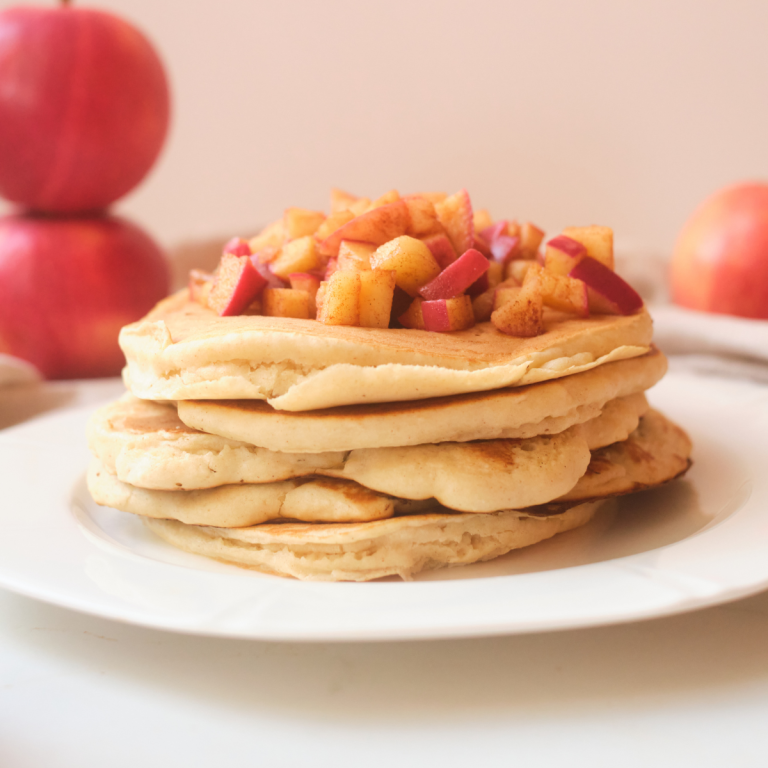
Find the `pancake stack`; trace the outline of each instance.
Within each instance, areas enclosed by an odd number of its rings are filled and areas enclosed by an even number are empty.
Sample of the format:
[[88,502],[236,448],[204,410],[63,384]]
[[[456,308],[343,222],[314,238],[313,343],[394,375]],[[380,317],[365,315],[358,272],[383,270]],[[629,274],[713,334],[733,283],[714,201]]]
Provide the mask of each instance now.
[[123,329],[120,340],[127,362],[123,377],[130,394],[94,413],[87,435],[94,458],[87,479],[96,502],[143,517],[157,536],[184,550],[263,572],[311,580],[370,580],[394,574],[406,579],[423,570],[488,560],[587,523],[605,498],[660,485],[688,469],[691,444],[684,432],[648,405],[645,394],[667,371],[664,356],[651,345],[652,323],[645,309],[629,316],[599,315],[584,318],[545,309],[542,334],[527,339],[505,335],[487,321],[454,333],[325,325],[316,320],[254,315],[223,317],[180,292],[161,303],[145,319]]

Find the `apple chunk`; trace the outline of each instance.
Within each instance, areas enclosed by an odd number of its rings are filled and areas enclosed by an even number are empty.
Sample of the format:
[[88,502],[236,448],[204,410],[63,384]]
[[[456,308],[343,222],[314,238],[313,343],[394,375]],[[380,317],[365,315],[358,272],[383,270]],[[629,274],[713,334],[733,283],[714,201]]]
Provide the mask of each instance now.
[[284,317],[303,319],[310,319],[311,296],[305,291],[289,288],[276,289],[266,288],[263,293],[262,311],[265,316]]
[[425,330],[424,320],[421,307],[425,301],[417,296],[411,303],[406,311],[397,318],[399,323],[406,328],[422,330]]
[[309,316],[312,318],[316,317],[317,311],[316,298],[320,285],[320,280],[317,276],[306,273],[293,273],[289,275],[290,285],[292,289],[306,292],[310,296],[309,307]]
[[450,240],[447,235],[443,233],[438,233],[421,239],[427,246],[434,257],[442,269],[457,260],[457,254]]
[[252,252],[250,247],[248,241],[238,237],[233,237],[227,242],[223,248],[223,253],[230,253],[239,256],[250,256]]
[[359,312],[361,285],[360,277],[362,273],[350,270],[337,270],[331,275],[329,280],[321,285],[322,299],[318,291],[318,315],[317,319],[326,324],[335,325],[357,326],[359,322]]
[[290,241],[285,244],[280,254],[271,263],[271,271],[285,281],[291,273],[300,272],[309,272],[319,268],[321,264],[314,239],[310,234]]
[[392,203],[375,208],[353,218],[320,242],[319,249],[323,255],[335,257],[338,253],[341,242],[347,240],[370,243],[377,246],[381,245],[405,233],[410,225],[410,215],[407,203],[401,199]]
[[396,277],[394,272],[378,269],[359,272],[360,287],[359,302],[359,323],[360,327],[383,328],[388,328],[390,320]]
[[291,240],[314,234],[326,218],[325,213],[294,207],[285,210],[283,220],[283,227],[286,239]]
[[447,332],[463,330],[474,326],[475,320],[471,298],[466,295],[447,299],[422,302],[421,308],[425,329],[429,331],[440,332]]
[[237,256],[232,254],[223,254],[221,261],[219,271],[216,281],[208,296],[208,305],[221,316],[239,315],[261,292],[267,283],[265,279],[254,266],[250,258]]
[[445,229],[457,253],[461,254],[473,246],[475,233],[473,211],[469,195],[465,188],[434,205],[439,221]]
[[[491,321],[498,330],[506,334],[519,337],[532,337],[542,334],[545,330],[543,322],[543,303],[541,291],[541,281],[535,275],[526,285],[519,289],[507,289],[515,292],[509,296],[510,300],[500,306],[491,316]],[[498,289],[497,296],[503,292]]]
[[440,267],[427,246],[420,240],[405,235],[393,239],[380,246],[371,256],[371,266],[375,269],[390,270],[396,272],[396,284],[411,296],[416,296],[421,287],[436,277],[441,272]]
[[353,269],[357,271],[370,270],[371,268],[370,260],[373,253],[377,248],[373,245],[366,243],[353,242],[344,240],[340,245],[339,252],[337,259],[337,269]]
[[587,248],[580,242],[564,235],[560,235],[547,242],[544,259],[546,270],[556,274],[568,275],[571,271],[587,254]]
[[582,259],[570,273],[570,277],[583,281],[588,288],[589,308],[594,313],[628,315],[633,314],[641,309],[643,305],[643,300],[631,286],[614,272],[602,263],[594,258],[587,256]]
[[568,227],[563,230],[562,234],[579,242],[586,248],[587,255],[599,261],[612,270],[614,269],[613,238],[613,231],[610,227],[592,225],[584,227]]
[[465,252],[454,262],[447,267],[432,280],[420,289],[419,294],[428,301],[453,298],[463,293],[477,280],[488,271],[489,262],[480,252],[474,249],[470,249]]
[[557,310],[585,317],[589,316],[589,304],[587,288],[584,282],[575,278],[548,272],[535,262],[530,262],[531,265],[524,278],[523,285],[533,280],[539,280],[541,284],[541,292],[544,305]]

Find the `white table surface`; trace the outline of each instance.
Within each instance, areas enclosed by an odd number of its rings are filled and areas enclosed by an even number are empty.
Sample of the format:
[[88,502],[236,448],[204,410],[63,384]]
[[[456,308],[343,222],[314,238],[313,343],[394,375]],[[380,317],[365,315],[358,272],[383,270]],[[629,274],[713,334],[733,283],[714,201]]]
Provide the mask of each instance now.
[[[315,644],[273,643],[185,636],[131,626],[58,608],[0,590],[0,768],[207,766],[427,766],[644,766],[768,766],[768,593],[686,615],[612,627],[476,640],[358,644]],[[46,384],[34,399],[49,409],[105,399],[120,390],[118,381]],[[21,391],[3,397],[0,428],[35,415],[26,395]]]

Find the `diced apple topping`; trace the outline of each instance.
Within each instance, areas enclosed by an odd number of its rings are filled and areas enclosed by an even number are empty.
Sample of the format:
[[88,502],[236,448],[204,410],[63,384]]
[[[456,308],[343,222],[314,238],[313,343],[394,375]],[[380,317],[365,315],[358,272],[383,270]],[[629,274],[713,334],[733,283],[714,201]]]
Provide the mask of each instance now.
[[544,262],[547,270],[557,274],[568,275],[571,271],[587,254],[585,246],[578,241],[563,235],[559,235],[548,242],[545,251]]
[[427,246],[439,265],[443,269],[456,260],[458,256],[450,240],[446,234],[441,233],[422,238],[422,240]]
[[359,324],[359,311],[361,284],[359,272],[349,270],[345,271],[337,270],[324,285],[322,300],[318,302],[318,315],[317,319],[326,324],[355,326]]
[[407,234],[419,238],[424,238],[435,235],[444,235],[444,230],[438,219],[434,204],[431,201],[424,197],[414,195],[403,198],[406,204],[410,215],[410,222],[408,226]]
[[239,315],[263,290],[267,282],[254,266],[250,258],[237,256],[233,254],[226,253],[222,257],[217,278],[208,296],[208,305],[221,316]]
[[234,237],[225,244],[223,249],[223,253],[230,253],[237,256],[250,256],[252,252],[248,242],[242,238]]
[[263,293],[262,300],[263,312],[264,316],[286,317],[302,319],[309,319],[311,302],[309,294],[305,291],[289,288],[266,288]]
[[336,260],[338,269],[351,269],[359,271],[370,270],[371,266],[370,260],[372,255],[376,249],[375,245],[344,240],[340,245],[338,256]]
[[[510,300],[500,306],[491,314],[491,321],[496,328],[502,332],[513,336],[524,337],[532,337],[542,334],[545,330],[543,322],[543,304],[540,281],[536,277],[519,289],[504,289],[514,291],[514,295],[510,295]],[[502,290],[497,290],[498,297]]]
[[271,264],[271,269],[274,274],[283,279],[287,280],[289,275],[294,272],[309,272],[317,269],[322,266],[320,257],[317,251],[315,240],[310,234],[290,241],[284,245],[280,254]]
[[395,272],[382,269],[359,271],[360,288],[359,299],[359,323],[360,327],[385,328],[389,327],[396,277]]
[[359,199],[357,197],[339,189],[333,188],[332,187],[330,195],[330,210],[332,215],[345,211],[349,211],[350,207]]
[[261,233],[249,240],[249,245],[252,253],[255,253],[265,248],[269,247],[280,248],[285,238],[282,218],[264,228]]
[[433,280],[421,287],[419,294],[428,301],[453,298],[463,293],[482,275],[486,273],[489,267],[489,262],[480,252],[474,249],[468,249],[462,256],[439,273]]
[[370,243],[377,246],[382,245],[406,232],[410,222],[410,216],[407,204],[404,200],[399,200],[390,204],[375,208],[352,219],[321,241],[319,247],[321,253],[328,256],[337,256],[340,245],[343,240],[347,240]]
[[310,296],[309,305],[309,316],[313,318],[316,317],[317,311],[316,298],[321,282],[319,278],[315,275],[304,273],[293,273],[289,275],[290,285],[292,289],[306,292]]
[[631,314],[642,307],[642,298],[613,271],[613,231],[603,226],[570,227],[548,241],[542,253],[543,231],[531,223],[504,219],[495,222],[486,209],[474,212],[466,189],[449,196],[443,193],[421,193],[402,196],[393,189],[373,201],[336,189],[331,191],[331,215],[296,207],[286,209],[282,218],[251,239],[233,238],[225,245],[219,267],[213,274],[192,270],[188,285],[190,298],[222,315],[251,314],[311,319],[330,324],[377,328],[400,327],[441,332],[457,331],[488,320],[501,332],[517,336],[533,336],[544,332],[544,307],[584,318],[593,313]]
[[587,286],[589,306],[590,311],[597,313],[629,315],[639,311],[643,305],[643,300],[631,286],[619,276],[601,262],[589,256],[585,256],[570,273],[570,277],[582,281]]
[[398,321],[403,327],[412,329],[425,330],[424,320],[421,307],[424,302],[423,298],[417,297],[412,302],[406,311],[398,317]]
[[484,208],[473,213],[473,225],[476,233],[482,233],[482,231],[493,224],[493,220],[489,212]]
[[540,280],[542,299],[545,305],[557,310],[585,317],[589,315],[589,302],[585,283],[575,278],[548,272],[535,262],[531,262],[523,282],[523,286],[534,280]]
[[472,206],[468,192],[463,189],[434,206],[439,220],[445,229],[457,253],[461,254],[473,246],[475,232]]
[[421,304],[421,308],[425,329],[429,331],[442,332],[447,332],[463,330],[474,326],[475,320],[471,298],[465,295],[452,298],[430,301],[425,301]]
[[294,207],[285,210],[283,221],[283,228],[286,239],[290,241],[299,238],[310,235],[314,235],[326,218],[324,213]]
[[371,257],[371,266],[375,269],[390,270],[396,272],[396,284],[407,293],[412,296],[416,296],[420,288],[433,279],[441,272],[440,267],[427,246],[421,241],[406,235],[395,238],[378,247]]
[[524,222],[519,229],[520,245],[519,254],[520,258],[535,259],[539,253],[539,249],[545,235],[544,231],[535,226],[530,222]]
[[614,271],[613,237],[613,230],[608,227],[594,225],[585,227],[568,227],[563,230],[562,234],[581,243],[586,249],[587,255],[599,261],[610,269]]
[[333,213],[327,217],[315,233],[315,237],[318,242],[321,242],[329,237],[344,225],[351,221],[355,218],[355,214],[350,210],[344,210]]

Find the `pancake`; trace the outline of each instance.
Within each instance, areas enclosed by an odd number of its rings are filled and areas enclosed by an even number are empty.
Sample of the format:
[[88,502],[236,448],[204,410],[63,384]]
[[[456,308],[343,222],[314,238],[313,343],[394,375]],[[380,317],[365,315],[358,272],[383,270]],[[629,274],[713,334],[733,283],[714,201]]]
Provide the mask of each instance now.
[[418,500],[433,498],[454,509],[470,512],[489,512],[509,506],[516,507],[542,503],[570,490],[586,470],[593,449],[626,438],[637,426],[640,417],[649,407],[641,393],[609,402],[595,419],[554,435],[461,443],[451,442],[399,448],[363,449],[337,454],[282,454],[194,431],[175,418],[172,406],[126,397],[97,411],[89,421],[88,433],[90,448],[105,470],[124,483],[148,490],[179,491],[213,488],[241,483],[237,496],[246,496],[250,484],[261,484],[317,474],[352,481],[390,496]]
[[523,438],[560,432],[577,423],[582,423],[598,415],[606,402],[646,390],[659,381],[667,370],[667,360],[656,348],[645,355],[603,365],[584,372],[533,385],[407,402],[344,406],[309,412],[293,413],[274,409],[266,402],[255,400],[211,401],[178,401],[179,418],[190,427],[277,451],[293,452],[342,451],[364,448],[398,447],[430,443],[498,438]]
[[544,334],[529,339],[502,334],[490,323],[481,323],[468,330],[444,334],[408,329],[384,329],[326,325],[317,321],[257,316],[218,317],[213,311],[189,300],[186,289],[160,303],[145,319],[122,328],[119,341],[127,361],[123,380],[135,396],[155,400],[223,399],[260,399],[279,410],[304,411],[354,403],[406,401],[525,385],[572,375],[612,361],[639,356],[649,351],[653,324],[646,310],[630,316],[598,315],[585,319],[547,311]]
[[446,566],[455,566],[493,559],[514,549],[529,546],[586,523],[592,518],[599,504],[594,502],[573,506],[560,514],[544,517],[509,511],[482,515],[437,513],[398,517],[378,522],[346,525],[268,524],[242,529],[224,529],[185,525],[174,520],[146,519],[147,526],[164,541],[183,550],[232,564],[272,574],[317,581],[364,581],[395,575],[407,580],[419,572]]
[[98,504],[145,517],[170,518],[189,524],[228,527],[244,527],[284,518],[312,523],[319,521],[344,523],[385,519],[395,514],[395,500],[375,493],[349,481],[323,478],[316,478],[309,481],[294,480],[277,483],[230,485],[199,491],[169,491],[147,490],[121,482],[94,459],[89,467],[87,482],[90,493]]
[[[602,498],[658,485],[680,476],[690,465],[690,442],[684,432],[656,411],[650,411],[629,439],[595,452],[591,469],[567,496],[541,507],[524,510],[505,510],[488,514],[460,514],[441,509],[359,524],[327,524],[273,523],[233,529],[188,525],[168,519],[146,519],[147,526],[165,541],[184,550],[226,562],[274,574],[308,580],[363,581],[395,574],[407,580],[420,571],[488,560],[587,523],[600,506],[599,491],[603,492]],[[611,481],[600,482],[601,475]]]

